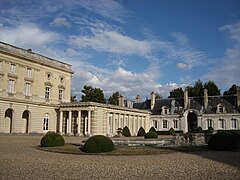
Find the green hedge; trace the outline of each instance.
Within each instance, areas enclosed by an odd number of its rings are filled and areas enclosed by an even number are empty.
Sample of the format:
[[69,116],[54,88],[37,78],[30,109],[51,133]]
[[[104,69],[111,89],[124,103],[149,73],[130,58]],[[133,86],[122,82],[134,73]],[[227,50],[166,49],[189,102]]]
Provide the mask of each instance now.
[[122,131],[123,136],[128,137],[132,136],[131,135],[129,128],[126,126],[125,126]]
[[41,147],[48,147],[59,146],[63,146],[65,143],[64,139],[61,135],[54,132],[49,132],[43,136],[40,143],[41,145]]
[[84,145],[82,149],[84,152],[91,153],[96,153],[109,152],[114,150],[114,145],[111,139],[105,136],[101,135],[97,135],[90,137],[84,144]]
[[144,138],[147,139],[151,139],[158,138],[158,134],[156,132],[150,131],[149,132],[145,134]]
[[145,136],[146,133],[144,128],[142,127],[140,127],[138,131],[137,136]]
[[152,131],[152,132],[156,132],[156,129],[152,126],[149,130],[149,132]]
[[215,134],[209,139],[208,144],[209,149],[216,150],[232,150],[238,148],[238,139],[232,133],[228,132],[219,132]]
[[157,131],[155,132],[159,135],[168,135],[177,134],[175,133],[183,134],[183,131],[181,130],[174,130],[174,133],[171,133],[173,132],[169,130],[167,131]]

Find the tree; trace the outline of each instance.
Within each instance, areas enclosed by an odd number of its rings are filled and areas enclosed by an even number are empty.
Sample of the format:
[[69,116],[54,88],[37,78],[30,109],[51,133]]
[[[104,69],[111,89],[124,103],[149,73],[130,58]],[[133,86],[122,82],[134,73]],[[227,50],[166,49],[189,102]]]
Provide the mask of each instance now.
[[108,100],[109,104],[116,105],[118,105],[119,97],[122,96],[118,93],[120,92],[116,92],[114,93],[110,96]]
[[203,96],[204,92],[204,89],[202,81],[199,79],[195,82],[194,86],[187,86],[186,88],[188,91],[188,96],[190,97],[194,97]]
[[208,82],[204,84],[204,89],[207,89],[208,91],[208,95],[211,96],[220,95],[221,93],[220,94],[220,89],[218,87],[215,83],[216,82],[210,81],[208,81]]
[[162,98],[161,94],[155,93],[155,99],[162,99]]
[[237,94],[237,87],[234,83],[231,88],[223,93],[223,95],[232,95]]
[[170,92],[170,94],[169,98],[179,98],[184,96],[184,92],[182,88],[181,87],[176,89],[175,89]]
[[81,92],[83,93],[83,94],[81,98],[83,99],[80,101],[85,102],[92,102],[105,103],[104,94],[103,95],[103,90],[102,90],[99,88],[93,88],[92,86],[88,86],[86,84]]

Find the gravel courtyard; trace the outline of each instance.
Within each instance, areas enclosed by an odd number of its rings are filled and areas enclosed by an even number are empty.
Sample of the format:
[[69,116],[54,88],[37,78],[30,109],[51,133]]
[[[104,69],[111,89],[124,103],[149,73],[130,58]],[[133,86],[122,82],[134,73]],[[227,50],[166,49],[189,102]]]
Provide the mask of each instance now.
[[[137,156],[107,156],[85,155],[75,155],[54,153],[37,150],[35,147],[39,145],[41,136],[33,135],[0,135],[0,179],[84,179],[165,179],[219,179],[240,179],[240,152],[214,152],[182,153],[179,152],[168,154]],[[64,137],[67,142],[77,143],[81,141],[79,137]]]

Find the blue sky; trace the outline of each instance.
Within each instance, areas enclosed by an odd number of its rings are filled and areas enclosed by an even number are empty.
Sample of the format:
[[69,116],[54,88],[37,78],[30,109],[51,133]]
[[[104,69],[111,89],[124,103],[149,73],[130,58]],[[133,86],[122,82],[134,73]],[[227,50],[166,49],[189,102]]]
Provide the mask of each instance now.
[[188,0],[115,0],[61,0],[41,1],[27,0],[23,1],[17,0],[0,0],[0,40],[22,48],[31,49],[35,52],[72,64],[74,72],[72,86],[73,94],[81,96],[81,88],[86,84],[103,89],[106,97],[117,91],[132,100],[136,95],[141,95],[143,100],[153,91],[167,97],[172,89],[189,85],[200,79],[204,82],[214,80],[222,91],[229,89],[233,83],[240,85],[239,71],[240,67],[240,0],[210,0],[206,1]]

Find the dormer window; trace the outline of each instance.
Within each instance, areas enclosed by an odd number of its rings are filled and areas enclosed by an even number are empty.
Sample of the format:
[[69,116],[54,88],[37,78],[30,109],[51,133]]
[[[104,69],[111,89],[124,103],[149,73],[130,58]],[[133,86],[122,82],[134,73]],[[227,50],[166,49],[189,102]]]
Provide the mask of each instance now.
[[16,65],[15,64],[11,64],[10,71],[10,73],[16,73]]
[[163,106],[162,109],[162,115],[166,115],[169,114],[169,108],[167,106]]
[[224,105],[220,104],[218,104],[217,107],[217,113],[225,113],[225,109]]

